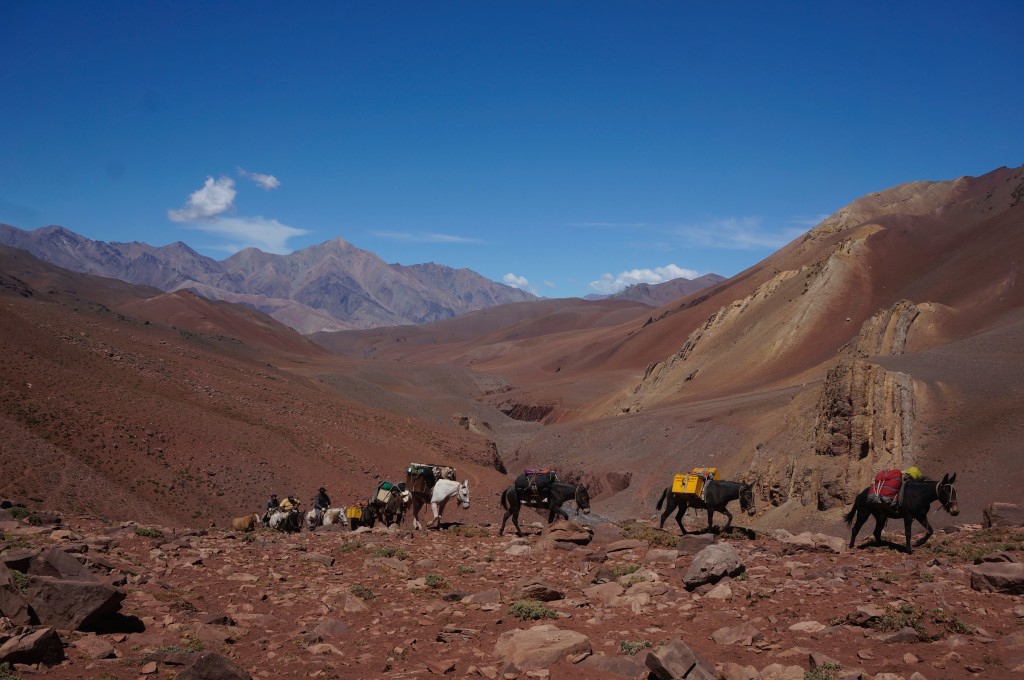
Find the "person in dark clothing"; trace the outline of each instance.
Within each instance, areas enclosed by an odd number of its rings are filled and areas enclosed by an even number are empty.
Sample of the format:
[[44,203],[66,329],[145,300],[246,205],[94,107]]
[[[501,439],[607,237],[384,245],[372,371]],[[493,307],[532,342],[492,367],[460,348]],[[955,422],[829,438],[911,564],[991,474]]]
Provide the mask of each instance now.
[[320,526],[323,520],[324,513],[330,506],[330,500],[324,487],[320,487],[317,494],[313,500],[313,504],[316,515],[313,527]]
[[270,515],[279,508],[279,502],[277,494],[272,494],[270,499],[267,503],[265,512],[263,518],[263,525],[268,527]]

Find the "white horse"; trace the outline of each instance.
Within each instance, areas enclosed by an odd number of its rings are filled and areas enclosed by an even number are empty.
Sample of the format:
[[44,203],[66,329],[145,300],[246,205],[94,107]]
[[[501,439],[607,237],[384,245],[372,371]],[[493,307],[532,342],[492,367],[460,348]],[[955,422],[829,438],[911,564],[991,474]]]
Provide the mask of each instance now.
[[319,525],[316,525],[316,508],[309,510],[305,516],[306,529],[313,531],[318,526],[323,526],[335,524],[347,525],[348,523],[345,514],[345,508],[329,508],[324,510],[322,519]]
[[433,520],[429,526],[436,526],[440,529],[440,521],[445,505],[454,495],[464,509],[470,508],[470,500],[468,486],[468,480],[464,480],[461,484],[455,480],[441,479],[434,484],[432,491],[429,495],[423,492],[412,492],[412,509],[414,528],[419,531],[422,527],[418,517],[421,507],[429,503],[434,516]]
[[268,526],[273,529],[285,532],[297,532],[301,530],[301,513],[296,510],[284,511],[279,509],[272,512],[269,519]]

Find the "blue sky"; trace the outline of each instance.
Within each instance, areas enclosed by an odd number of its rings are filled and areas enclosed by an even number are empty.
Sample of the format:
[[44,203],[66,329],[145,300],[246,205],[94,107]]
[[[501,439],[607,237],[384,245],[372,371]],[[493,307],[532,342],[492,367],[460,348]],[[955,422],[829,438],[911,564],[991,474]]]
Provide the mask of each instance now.
[[245,246],[283,253],[340,237],[393,263],[435,262],[469,269],[552,298],[613,291],[629,282],[716,273],[729,277],[756,263],[851,200],[905,181],[951,179],[1024,163],[1024,2],[504,2],[0,2],[0,221],[28,230],[57,223],[92,239],[166,244],[179,240],[218,260]]

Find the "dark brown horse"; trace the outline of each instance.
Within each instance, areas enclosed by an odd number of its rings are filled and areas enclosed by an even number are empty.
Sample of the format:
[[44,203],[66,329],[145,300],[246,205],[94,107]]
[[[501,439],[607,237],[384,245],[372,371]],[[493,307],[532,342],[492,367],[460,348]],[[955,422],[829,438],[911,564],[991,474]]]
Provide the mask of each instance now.
[[916,519],[926,530],[926,534],[914,545],[921,546],[932,536],[933,529],[928,521],[927,515],[933,502],[939,501],[944,509],[952,516],[958,515],[959,511],[955,487],[956,473],[951,476],[947,473],[940,481],[930,480],[911,480],[903,482],[902,500],[896,508],[886,504],[870,503],[868,499],[870,487],[865,489],[857,496],[851,509],[844,519],[847,524],[853,524],[849,548],[854,548],[857,535],[870,516],[876,519],[874,538],[876,544],[884,544],[881,535],[888,518],[903,519],[905,527],[905,549],[908,554],[912,552],[911,541],[912,522]]
[[713,515],[716,511],[725,515],[727,519],[725,530],[730,529],[733,517],[727,508],[727,503],[738,499],[742,511],[752,517],[756,512],[752,485],[739,482],[713,479],[705,483],[703,498],[696,494],[672,492],[671,488],[666,488],[656,506],[659,511],[667,501],[666,509],[661,516],[659,527],[663,529],[665,521],[672,512],[677,510],[675,519],[682,533],[687,534],[682,522],[682,517],[688,507],[702,508],[707,510],[708,523],[707,532],[713,529]]
[[520,489],[513,485],[503,492],[501,498],[501,505],[506,510],[499,533],[502,536],[507,520],[511,516],[518,535],[523,535],[518,520],[520,505],[540,510],[548,510],[548,524],[553,523],[556,513],[568,520],[568,513],[560,507],[569,500],[574,500],[577,507],[577,513],[590,514],[590,498],[586,486],[555,481],[546,488],[546,496],[541,498],[525,489]]

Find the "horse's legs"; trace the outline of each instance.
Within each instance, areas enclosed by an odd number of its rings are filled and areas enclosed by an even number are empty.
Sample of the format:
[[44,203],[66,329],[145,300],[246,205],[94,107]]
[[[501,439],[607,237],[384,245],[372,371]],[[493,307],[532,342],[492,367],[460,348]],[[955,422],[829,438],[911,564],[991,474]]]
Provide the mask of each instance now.
[[687,532],[683,524],[683,517],[685,513],[688,508],[688,503],[682,502],[677,504],[678,509],[676,515],[675,520],[680,528],[681,534],[685,535]]
[[421,500],[414,496],[412,503],[412,513],[413,519],[414,529],[418,531],[422,528],[422,526],[418,516],[420,511],[423,504]]
[[676,508],[675,499],[669,495],[666,501],[666,507],[663,513],[660,518],[659,529],[663,529],[665,522],[668,517]]
[[863,506],[854,508],[856,509],[856,518],[852,528],[849,546],[851,549],[855,547],[856,538],[859,532],[868,519],[870,515],[867,508]]
[[874,531],[874,536],[876,544],[883,544],[882,536],[882,532],[887,521],[887,519],[884,512],[875,513],[876,525]]
[[[932,527],[929,523],[926,512],[924,515],[916,518],[921,525],[926,529],[926,534],[913,545],[920,547],[926,542],[927,542],[934,532]],[[911,552],[911,546],[910,542],[911,532],[910,528],[912,519],[908,517],[905,521],[907,530],[906,534],[908,554]]]
[[440,528],[441,524],[441,518],[444,508],[447,505],[448,497],[440,501],[431,501],[431,509],[434,515],[434,519],[429,526],[432,527]]
[[[731,529],[731,525],[733,520],[733,516],[730,512],[727,507],[724,507],[718,511],[727,516],[727,522],[722,531],[727,531]],[[714,510],[710,507],[708,508],[709,522],[709,529],[712,527],[711,518],[713,514]]]

